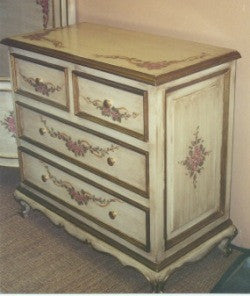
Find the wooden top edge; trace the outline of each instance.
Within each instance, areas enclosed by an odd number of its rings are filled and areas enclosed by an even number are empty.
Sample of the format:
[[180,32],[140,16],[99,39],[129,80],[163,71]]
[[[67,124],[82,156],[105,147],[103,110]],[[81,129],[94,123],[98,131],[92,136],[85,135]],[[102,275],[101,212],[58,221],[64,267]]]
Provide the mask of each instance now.
[[155,85],[160,85],[167,82],[180,78],[184,76],[192,74],[206,69],[215,66],[241,58],[241,54],[237,51],[233,51],[228,53],[221,56],[216,57],[212,59],[204,61],[175,71],[167,73],[167,74],[160,75],[156,77]]
[[73,54],[65,53],[59,50],[48,48],[43,47],[8,38],[3,38],[0,42],[2,44],[13,47],[49,56],[54,58],[61,59],[65,61],[77,64],[120,76],[147,84],[157,86],[196,72],[237,59],[241,58],[240,52],[236,51],[232,51],[221,56],[215,57],[211,59],[203,61],[199,63],[164,74],[158,75],[157,76],[148,74],[138,71],[110,64],[103,62],[85,58],[74,55]]

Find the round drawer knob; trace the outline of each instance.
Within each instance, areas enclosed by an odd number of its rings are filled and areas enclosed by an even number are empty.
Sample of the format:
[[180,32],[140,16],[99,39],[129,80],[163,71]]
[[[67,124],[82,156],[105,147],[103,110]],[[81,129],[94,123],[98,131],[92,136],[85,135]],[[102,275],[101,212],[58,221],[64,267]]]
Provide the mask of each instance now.
[[42,175],[41,178],[43,182],[47,182],[47,181],[49,178],[50,177],[46,175]]
[[109,212],[109,217],[113,220],[116,218],[117,214],[116,212],[112,211]]
[[39,78],[35,78],[36,85],[37,84],[42,84],[43,83],[43,79]]
[[109,166],[113,166],[115,163],[115,159],[110,157],[108,157],[107,160],[107,162]]
[[103,103],[104,107],[109,108],[110,108],[112,104],[111,100],[106,99],[106,101],[105,99]]
[[40,135],[44,135],[46,133],[46,129],[44,128],[40,128],[39,131]]

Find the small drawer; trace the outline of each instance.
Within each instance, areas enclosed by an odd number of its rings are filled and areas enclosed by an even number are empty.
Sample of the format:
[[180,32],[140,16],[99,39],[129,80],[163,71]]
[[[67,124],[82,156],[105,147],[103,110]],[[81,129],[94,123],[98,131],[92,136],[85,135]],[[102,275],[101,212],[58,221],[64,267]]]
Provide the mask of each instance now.
[[106,126],[127,134],[144,141],[148,141],[148,104],[147,91],[146,91],[122,84],[102,78],[76,71],[73,71],[73,83],[75,111],[76,115]]
[[49,197],[73,211],[83,216],[93,222],[144,250],[149,252],[149,213],[148,209],[136,203],[132,202],[127,199],[100,185],[95,184],[82,176],[72,172],[65,168],[25,148],[20,148],[19,159],[20,159],[22,180],[25,184],[43,193]]
[[14,90],[15,92],[25,96],[59,108],[65,110],[69,110],[68,85],[68,76],[67,69],[63,67],[56,65],[37,60],[27,57],[15,54],[11,55],[13,74],[13,78]]
[[117,184],[148,198],[149,172],[148,166],[149,164],[147,152],[99,133],[97,132],[75,124],[19,102],[17,103],[18,133],[21,138],[71,162],[96,174],[108,179]]

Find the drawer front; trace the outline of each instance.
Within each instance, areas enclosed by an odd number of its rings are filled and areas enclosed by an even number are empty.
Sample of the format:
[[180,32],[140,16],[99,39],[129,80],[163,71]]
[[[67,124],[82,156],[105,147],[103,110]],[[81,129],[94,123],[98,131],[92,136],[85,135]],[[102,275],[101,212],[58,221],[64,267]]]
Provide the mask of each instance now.
[[76,115],[101,124],[112,128],[140,139],[146,141],[148,140],[148,100],[146,91],[125,85],[105,79],[76,71],[73,74],[74,95],[75,109]]
[[147,152],[138,149],[116,141],[98,133],[79,126],[76,129],[72,124],[54,116],[50,115],[31,107],[25,106],[20,103],[17,106],[18,121],[21,126],[18,128],[20,136],[24,139],[42,148],[97,174],[106,178],[118,184],[147,197],[148,193],[148,156]]
[[22,147],[19,157],[21,165],[22,181],[28,185],[46,194],[51,198],[95,223],[139,247],[145,250],[149,250],[149,216],[148,209],[135,203],[131,204],[123,197],[97,184],[98,187],[91,185],[89,180],[62,167]]
[[56,65],[51,64],[36,60],[26,57],[15,54],[11,55],[13,72],[13,76],[14,88],[15,92],[16,92],[39,101],[49,104],[64,110],[69,110],[68,89],[68,85],[67,70],[63,67]]

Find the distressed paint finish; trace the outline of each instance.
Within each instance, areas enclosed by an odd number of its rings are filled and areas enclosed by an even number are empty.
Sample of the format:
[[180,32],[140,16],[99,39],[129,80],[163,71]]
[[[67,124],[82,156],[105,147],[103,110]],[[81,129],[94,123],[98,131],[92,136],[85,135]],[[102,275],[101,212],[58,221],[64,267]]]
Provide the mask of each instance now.
[[[91,225],[93,224],[91,217],[114,228],[131,237],[143,244],[146,243],[146,216],[144,211],[120,199],[113,195],[93,186],[86,181],[82,181],[77,178],[57,169],[51,165],[47,165],[45,162],[41,163],[42,162],[26,153],[21,153],[22,161],[22,166],[23,178],[39,188],[48,192],[66,204],[76,209],[78,215],[83,214],[84,220]],[[80,191],[83,187],[86,192],[91,192],[91,194],[102,198],[108,201],[115,200],[117,202],[111,202],[104,207],[96,205],[96,202],[90,202],[85,206],[79,204],[73,199],[69,197],[63,186],[55,186],[54,182],[49,178],[45,183],[41,177],[47,174],[46,164],[49,168],[50,174],[54,176],[59,180],[67,181],[69,186],[71,185],[76,191]],[[116,219],[111,219],[109,214],[111,210],[117,214]],[[137,228],[133,226],[137,224]]]
[[[167,95],[168,109],[169,115],[167,123],[167,157],[168,161],[167,166],[167,181],[168,185],[167,192],[167,235],[169,239],[179,236],[186,231],[197,225],[212,215],[220,211],[221,200],[223,199],[223,186],[221,174],[227,174],[222,168],[222,159],[227,154],[222,150],[224,126],[223,128],[224,113],[228,107],[226,105],[227,95],[224,89],[224,85],[228,79],[226,74],[221,74],[214,77],[186,87],[185,86]],[[171,140],[174,134],[174,141]],[[187,146],[190,151],[187,153]]]
[[[33,30],[47,29],[51,29],[54,27],[69,25],[75,23],[75,0],[69,0],[65,1],[57,0],[33,0],[25,1],[9,0],[0,2],[0,9],[2,12],[0,26],[2,28],[0,40],[4,37],[6,32],[10,35],[19,33],[20,34],[29,32]],[[18,167],[16,139],[14,137],[14,124],[12,116],[8,116],[13,110],[13,97],[11,97],[10,92],[6,97],[6,93],[1,91],[3,89],[10,89],[10,77],[4,77],[6,76],[10,76],[8,62],[7,48],[1,45],[0,68],[0,112],[1,120],[7,124],[1,127],[8,126],[8,129],[3,130],[1,129],[1,136],[3,136],[5,140],[0,142],[0,165]],[[2,117],[5,112],[8,124]],[[54,43],[55,45],[60,46],[60,43]],[[7,132],[11,129],[11,133]]]
[[[126,148],[123,144],[112,142],[102,137],[102,132],[99,137],[91,133],[68,125],[59,121],[43,115],[43,122],[41,122],[41,114],[30,110],[26,108],[21,107],[18,112],[22,129],[22,136],[31,140],[48,148],[53,148],[56,154],[59,153],[70,159],[75,160],[79,166],[82,166],[91,171],[102,174],[109,179],[113,180],[113,177],[118,178],[117,182],[122,181],[125,187],[127,186],[132,186],[144,192],[147,188],[147,180],[146,176],[147,160],[145,153]],[[111,157],[114,161],[114,164],[110,166],[109,161]],[[45,127],[45,132],[41,134],[40,131]],[[84,156],[80,155],[83,152],[77,153],[84,150]],[[46,127],[43,125],[46,120]],[[129,170],[130,174],[126,174]]]
[[[214,59],[232,54],[234,58],[239,57],[239,54],[229,49],[206,45],[193,42],[176,39],[164,36],[159,36],[145,33],[119,29],[101,25],[86,23],[80,23],[75,25],[58,30],[49,31],[48,36],[50,37],[43,36],[48,31],[36,32],[32,34],[12,37],[11,40],[21,42],[31,46],[35,45],[49,50],[56,49],[67,55],[77,57],[81,60],[93,61],[93,65],[100,62],[98,69],[106,67],[103,63],[110,65],[113,70],[113,66],[125,68],[130,74],[134,76],[132,71],[138,71],[144,75],[148,75],[155,77],[172,72],[178,71],[187,67],[193,66],[199,63],[206,63]],[[149,50],[144,50],[152,43],[154,45]],[[116,57],[126,57],[124,58],[106,58],[107,56]],[[43,38],[49,38],[50,42]],[[55,48],[55,44],[61,45]],[[33,39],[28,36],[35,36]],[[128,62],[129,61],[140,61],[138,62]],[[41,38],[36,38],[36,36],[41,36]],[[211,64],[216,64],[216,60]],[[115,72],[118,74],[119,69]],[[144,67],[139,66],[144,64]]]
[[24,56],[12,56],[11,58],[13,65],[15,68],[13,80],[14,88],[16,92],[20,93],[32,98],[34,97],[41,102],[44,99],[54,105],[67,109],[68,107],[68,98],[67,71],[62,67],[57,67],[53,64],[47,64],[42,61],[33,60],[28,59]]
[[[140,50],[140,58],[135,50],[131,56],[146,61],[180,61],[161,69],[152,69],[140,68],[140,73],[156,75],[182,70],[192,64],[196,66],[214,57],[218,58],[233,51],[202,45],[198,47],[194,44],[159,37],[124,31],[120,35],[118,44],[128,53],[108,53],[102,36],[116,38],[118,30],[91,25],[79,25],[78,27],[65,28],[63,32],[71,36],[72,44],[64,39],[64,47],[58,50],[58,57],[46,57],[48,62],[68,69],[69,112],[27,98],[21,94],[15,94],[18,119],[20,154],[23,176],[21,188],[16,191],[17,198],[26,202],[35,208],[39,208],[55,222],[63,225],[72,234],[83,240],[89,240],[96,247],[115,256],[124,263],[134,267],[144,274],[154,286],[160,288],[171,272],[185,263],[199,259],[223,240],[228,240],[236,233],[229,216],[233,101],[234,97],[235,62],[218,62],[217,66],[204,68],[160,85],[152,85],[140,82],[128,71],[138,69],[137,65],[131,65],[125,60],[109,62],[127,70],[128,78],[108,72],[106,68],[95,68],[58,58],[62,54],[70,57],[69,47],[74,47],[73,41],[78,35],[82,26],[88,31],[88,47],[84,53],[79,40],[78,55],[85,59],[96,54],[129,56],[129,45],[123,47],[135,34],[138,41],[135,49],[139,49],[146,39],[157,44],[151,53]],[[79,115],[75,107],[81,94],[95,100],[108,100],[117,108],[124,107],[128,110],[139,114],[136,118],[125,120],[115,124],[135,124],[129,128],[142,134],[145,122],[141,119],[148,111],[148,141],[137,138],[110,125]],[[94,146],[107,147],[114,142],[120,147],[112,153],[113,162],[107,160],[110,156],[96,159],[90,152],[78,158],[57,137],[53,138],[42,124],[40,118],[46,119],[47,126],[64,133],[75,139],[85,139]],[[86,207],[77,204],[75,200],[70,198],[64,187],[56,186],[50,179],[44,183],[41,179],[41,174],[46,175],[46,171],[40,161],[46,162],[51,173],[56,179],[69,182],[78,193],[83,189],[97,196],[120,199],[124,202],[113,202],[105,207],[100,207],[90,201]],[[185,161],[190,143],[198,126],[197,140],[202,138],[206,157],[194,187],[193,180],[186,173],[186,167],[179,162]],[[95,117],[102,116],[99,109],[95,108],[82,98],[79,106],[82,111],[88,106]],[[45,55],[17,49],[10,49],[17,53],[26,55],[41,61]],[[209,56],[202,56],[201,61],[183,60],[207,52]],[[51,47],[40,40],[30,44]],[[94,30],[101,40],[95,41],[91,38]],[[148,98],[147,111],[143,102],[145,92]],[[59,30],[49,33],[54,37],[59,37]],[[165,46],[171,41],[172,51],[167,51]],[[96,47],[99,41],[103,42],[104,47]],[[95,58],[95,62],[105,61],[101,58]],[[94,81],[85,77],[98,77]],[[38,132],[41,128],[45,128],[45,133]],[[79,73],[85,73],[80,77]]]

